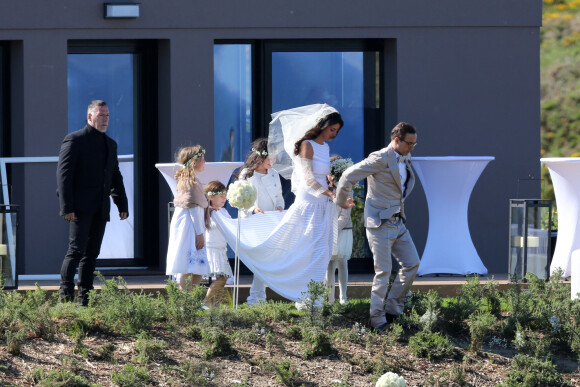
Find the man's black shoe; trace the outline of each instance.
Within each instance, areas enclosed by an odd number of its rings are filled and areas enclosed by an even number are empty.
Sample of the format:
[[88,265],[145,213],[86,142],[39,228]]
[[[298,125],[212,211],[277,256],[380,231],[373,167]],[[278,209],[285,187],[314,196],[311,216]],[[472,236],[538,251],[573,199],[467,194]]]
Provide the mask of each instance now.
[[88,294],[84,296],[78,296],[77,299],[77,304],[80,306],[84,307],[88,306],[89,302]]
[[60,303],[74,302],[74,294],[68,294],[61,292],[59,292],[59,299]]
[[372,330],[377,333],[379,333],[379,334],[384,332],[388,324],[389,323],[382,323],[375,327],[372,327]]
[[396,321],[398,317],[398,315],[394,315],[389,313],[385,313],[385,317],[386,317],[387,324],[390,324]]

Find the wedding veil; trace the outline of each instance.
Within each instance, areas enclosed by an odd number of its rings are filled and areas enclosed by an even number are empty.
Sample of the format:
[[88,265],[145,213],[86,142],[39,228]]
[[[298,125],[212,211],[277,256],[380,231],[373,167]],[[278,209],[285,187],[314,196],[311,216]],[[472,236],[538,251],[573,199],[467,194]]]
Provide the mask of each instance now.
[[307,131],[315,127],[320,119],[331,113],[338,112],[333,107],[326,104],[314,104],[277,112],[272,114],[272,120],[269,125],[268,146],[268,151],[273,168],[282,176],[287,179],[292,179],[292,191],[294,192],[298,186],[297,175],[293,171],[293,159],[300,156],[294,155],[294,147],[296,142],[302,138]]

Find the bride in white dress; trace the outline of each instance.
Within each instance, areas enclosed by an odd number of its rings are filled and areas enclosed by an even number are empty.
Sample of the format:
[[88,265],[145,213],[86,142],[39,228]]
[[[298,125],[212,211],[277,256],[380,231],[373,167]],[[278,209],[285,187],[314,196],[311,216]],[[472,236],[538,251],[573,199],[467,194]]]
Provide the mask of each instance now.
[[[343,125],[343,121],[339,113],[333,108],[325,104],[306,106],[274,113],[270,128],[268,149],[276,158],[274,166],[286,178],[292,176],[292,191],[297,195],[294,203],[287,211],[258,214],[242,220],[238,255],[250,270],[259,275],[270,288],[284,297],[294,301],[299,301],[311,280],[319,282],[324,281],[327,266],[331,256],[333,244],[336,238],[336,228],[334,224],[336,206],[331,202],[335,194],[328,188],[327,177],[330,173],[329,147],[326,142],[335,139]],[[230,246],[235,246],[236,222],[222,217],[216,217],[216,224],[220,227]]]

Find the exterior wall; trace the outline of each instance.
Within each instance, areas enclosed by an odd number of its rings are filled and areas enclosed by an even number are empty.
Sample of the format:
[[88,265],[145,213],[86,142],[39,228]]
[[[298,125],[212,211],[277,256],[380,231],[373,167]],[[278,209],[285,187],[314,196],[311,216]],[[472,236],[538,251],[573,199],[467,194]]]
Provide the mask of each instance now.
[[[258,0],[236,2],[230,1],[151,0],[141,3],[141,15],[138,19],[112,20],[103,18],[103,2],[94,0],[46,2],[31,0],[0,0],[0,41],[11,41],[12,83],[12,156],[55,156],[67,131],[67,41],[73,39],[154,39],[159,41],[159,105],[151,108],[158,110],[159,162],[169,162],[178,146],[200,142],[208,148],[207,160],[213,160],[213,47],[214,39],[314,39],[383,38],[396,39],[396,75],[388,64],[385,87],[396,87],[397,100],[385,107],[386,128],[376,128],[388,132],[397,120],[413,122],[419,130],[419,145],[413,155],[420,156],[467,155],[497,157],[484,171],[472,194],[469,210],[471,234],[478,252],[491,273],[506,273],[507,266],[508,226],[508,199],[516,197],[518,179],[540,174],[539,153],[540,148],[539,29],[541,22],[541,0],[479,0],[466,2],[461,0],[368,1],[298,0],[290,2]],[[66,249],[67,227],[58,216],[54,165],[32,165],[12,167],[13,203],[22,204],[20,246],[21,274],[57,274]],[[420,254],[424,248],[428,227],[427,203],[419,185],[408,200],[409,225]],[[169,190],[159,177],[160,204],[151,211],[159,211],[159,262],[163,268],[167,239],[166,204],[171,198]],[[520,185],[519,197],[540,197],[540,184]]]

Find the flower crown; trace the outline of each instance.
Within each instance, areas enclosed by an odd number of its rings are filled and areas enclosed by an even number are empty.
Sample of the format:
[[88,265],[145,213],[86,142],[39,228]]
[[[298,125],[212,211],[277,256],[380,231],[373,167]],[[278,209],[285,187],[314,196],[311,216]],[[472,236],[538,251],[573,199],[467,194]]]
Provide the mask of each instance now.
[[265,150],[260,151],[255,149],[256,148],[252,148],[251,150],[258,155],[264,157],[268,156],[268,152]]
[[205,151],[206,152],[204,148],[201,148],[199,152],[196,153],[189,159],[184,163],[184,166],[187,167],[191,164],[192,161],[205,155]]
[[225,195],[227,194],[227,190],[222,191],[212,192],[213,191],[207,192],[208,197],[209,196]]

